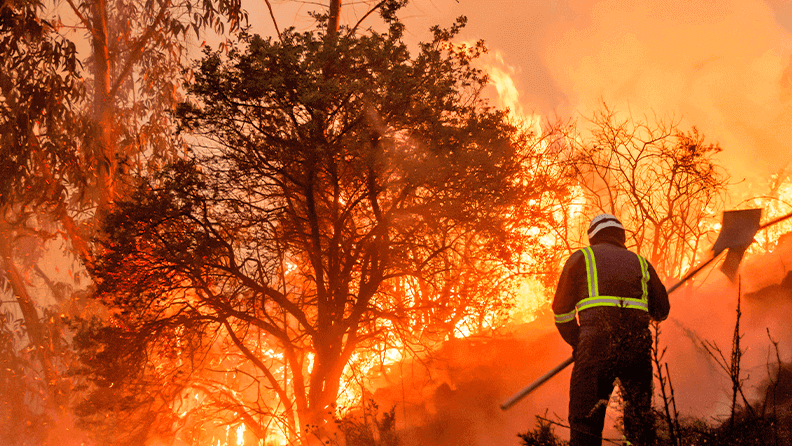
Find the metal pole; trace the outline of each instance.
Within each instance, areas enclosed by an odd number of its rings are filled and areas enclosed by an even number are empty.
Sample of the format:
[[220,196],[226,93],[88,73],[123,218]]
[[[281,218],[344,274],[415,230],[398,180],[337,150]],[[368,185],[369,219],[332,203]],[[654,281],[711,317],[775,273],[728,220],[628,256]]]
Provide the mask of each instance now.
[[501,405],[501,409],[505,411],[535,389],[554,376],[562,370],[574,362],[573,356],[569,358],[526,387],[521,390]]

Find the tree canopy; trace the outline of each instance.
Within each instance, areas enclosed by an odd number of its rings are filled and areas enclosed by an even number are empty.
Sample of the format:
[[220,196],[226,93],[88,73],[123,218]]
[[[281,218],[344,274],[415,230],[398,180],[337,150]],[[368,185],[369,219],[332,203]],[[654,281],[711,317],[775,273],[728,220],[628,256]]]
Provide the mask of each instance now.
[[[339,396],[342,377],[361,355],[383,355],[400,334],[406,344],[446,339],[464,324],[486,327],[492,314],[508,306],[515,278],[524,271],[526,252],[541,231],[529,231],[548,219],[538,204],[558,180],[536,168],[548,147],[541,137],[513,124],[506,112],[489,107],[480,94],[488,78],[470,64],[484,46],[459,47],[451,41],[465,23],[462,18],[449,29],[433,28],[433,36],[413,57],[402,39],[403,26],[391,17],[388,32],[340,33],[329,46],[323,28],[307,32],[285,31],[278,41],[244,34],[227,54],[207,49],[179,116],[192,147],[189,156],[141,180],[132,198],[120,202],[106,221],[102,253],[94,273],[98,280],[97,296],[114,312],[110,324],[94,331],[91,358],[116,363],[147,361],[119,383],[98,367],[93,377],[104,392],[128,392],[136,379],[185,377],[183,389],[161,403],[188,426],[211,408],[241,422],[260,439],[277,425],[285,436],[305,438],[309,431],[321,436]],[[98,419],[119,411],[116,400],[90,408]]]
[[[41,444],[50,435],[74,435],[70,407],[80,383],[69,371],[75,364],[67,321],[85,311],[86,265],[92,264],[91,243],[100,218],[123,191],[124,176],[135,168],[157,168],[157,163],[182,147],[174,139],[173,106],[179,95],[187,33],[199,35],[207,25],[219,29],[224,21],[233,28],[246,18],[237,1],[161,2],[96,0],[57,2],[23,0],[0,3],[0,251],[4,363],[2,385],[15,389],[3,410],[0,435],[16,444]],[[87,45],[81,45],[73,31],[85,31]],[[64,24],[61,15],[75,21]]]

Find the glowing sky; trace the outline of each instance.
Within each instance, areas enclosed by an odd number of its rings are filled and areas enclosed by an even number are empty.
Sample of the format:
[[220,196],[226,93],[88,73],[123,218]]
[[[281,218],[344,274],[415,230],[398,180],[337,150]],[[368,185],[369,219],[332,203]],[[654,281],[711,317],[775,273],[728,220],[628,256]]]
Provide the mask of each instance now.
[[753,182],[785,166],[792,167],[792,0],[728,0],[570,1],[566,0],[514,1],[428,0],[414,2],[405,18],[414,30],[425,29],[430,23],[448,23],[457,15],[468,15],[470,22],[462,37],[468,40],[484,39],[515,72],[514,80],[524,108],[546,115],[588,117],[602,99],[619,110],[639,117],[649,115],[674,116],[685,129],[695,124],[711,141],[718,142],[724,150],[722,160],[735,182]]
[[695,125],[712,141],[718,142],[724,150],[722,160],[736,183],[747,177],[750,182],[787,165],[792,166],[792,0],[653,0],[635,1],[619,0],[585,1],[551,0],[524,1],[418,0],[404,16],[413,29],[424,29],[431,23],[449,23],[455,16],[468,15],[469,24],[462,37],[469,40],[484,39],[515,72],[515,82],[525,108],[546,115],[588,117],[601,100],[632,116],[659,115],[681,119],[683,129]]

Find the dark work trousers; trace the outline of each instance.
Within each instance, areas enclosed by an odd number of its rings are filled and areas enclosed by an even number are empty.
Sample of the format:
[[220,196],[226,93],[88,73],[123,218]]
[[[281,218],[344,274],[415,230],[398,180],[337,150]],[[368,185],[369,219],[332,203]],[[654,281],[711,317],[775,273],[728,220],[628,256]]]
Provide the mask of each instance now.
[[618,379],[624,404],[623,417],[625,436],[634,446],[651,446],[655,440],[654,418],[651,411],[652,392],[651,333],[648,327],[648,314],[639,310],[610,307],[597,307],[581,311],[579,315],[581,327],[579,341],[574,351],[575,362],[571,378],[569,412],[570,432],[570,446],[601,445],[606,409],[609,399],[614,388],[614,382]]

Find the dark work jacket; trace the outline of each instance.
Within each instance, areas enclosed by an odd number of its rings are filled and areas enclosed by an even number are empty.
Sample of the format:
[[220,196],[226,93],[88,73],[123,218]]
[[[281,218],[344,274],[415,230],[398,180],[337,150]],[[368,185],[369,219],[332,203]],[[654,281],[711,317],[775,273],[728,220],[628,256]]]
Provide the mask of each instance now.
[[[642,273],[640,263],[636,254],[630,251],[619,241],[608,236],[599,240],[593,240],[591,247],[593,251],[596,265],[600,295],[640,299],[642,295]],[[648,313],[642,310],[614,307],[595,307],[582,310],[577,314],[577,318],[564,323],[556,323],[557,328],[565,341],[575,348],[577,344],[581,326],[585,326],[604,316],[627,315],[635,320],[639,325],[648,326],[650,319],[661,321],[667,318],[670,308],[667,291],[651,264],[647,262],[649,275],[648,290]],[[589,297],[585,259],[582,251],[575,251],[565,263],[559,280],[552,306],[553,311],[556,315],[567,314],[575,310],[575,305],[580,301]]]

